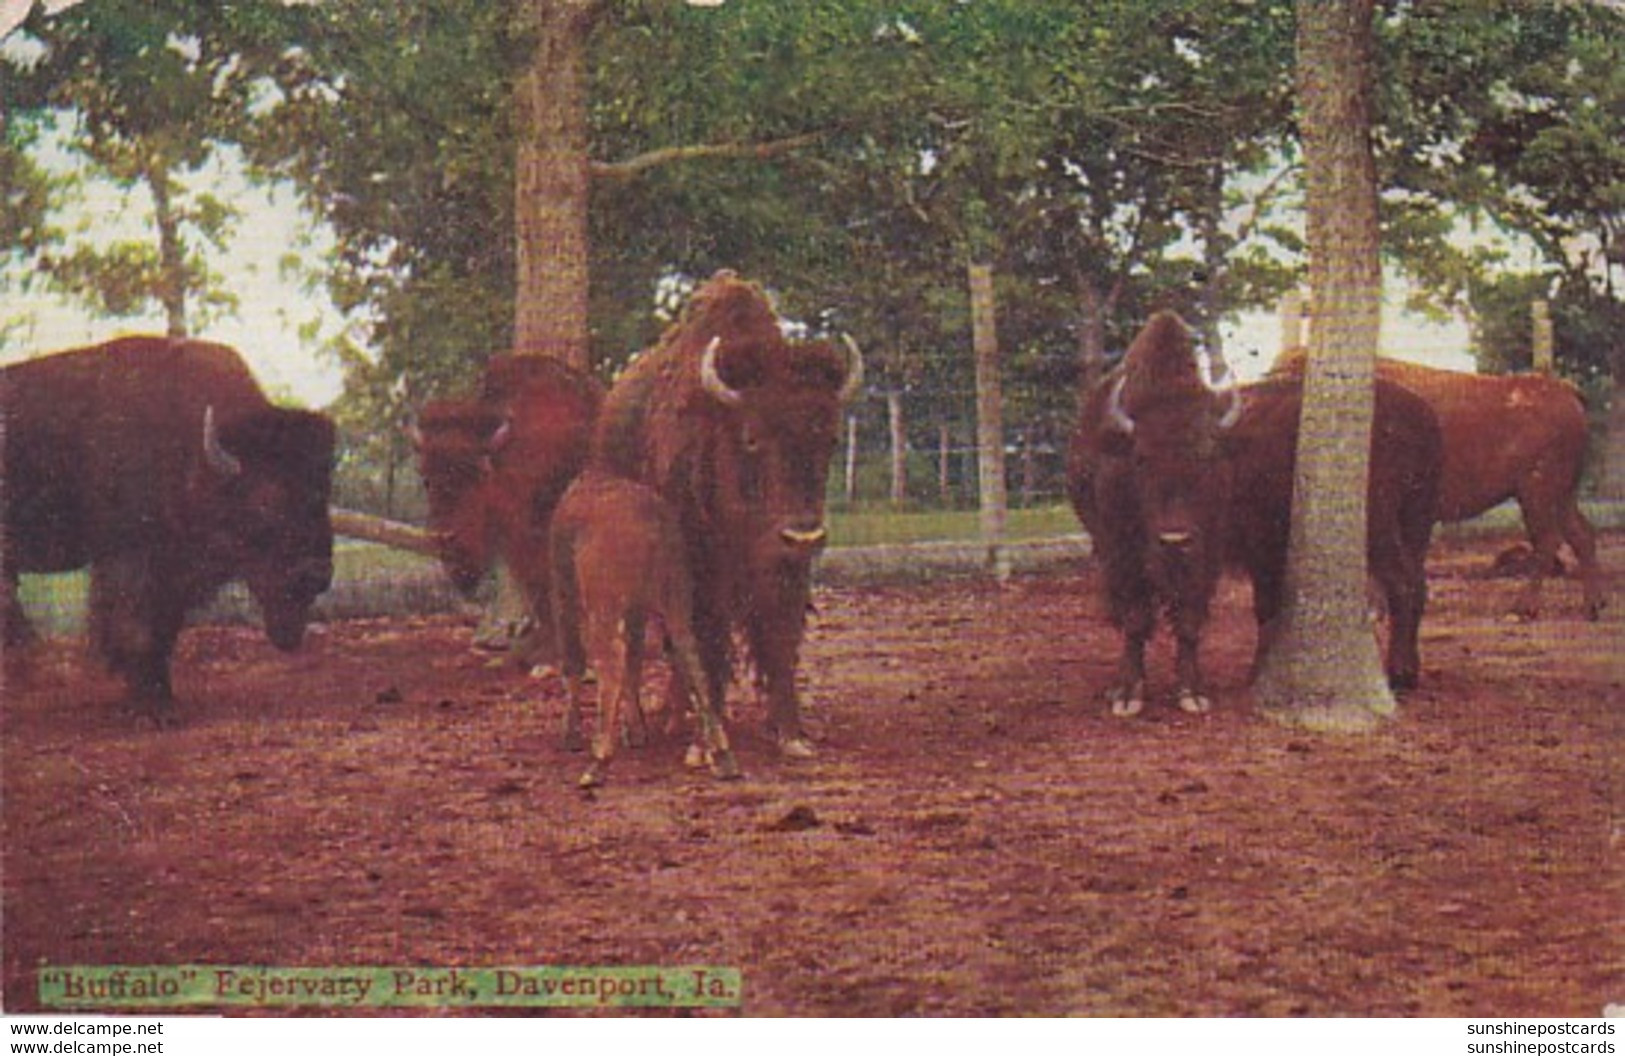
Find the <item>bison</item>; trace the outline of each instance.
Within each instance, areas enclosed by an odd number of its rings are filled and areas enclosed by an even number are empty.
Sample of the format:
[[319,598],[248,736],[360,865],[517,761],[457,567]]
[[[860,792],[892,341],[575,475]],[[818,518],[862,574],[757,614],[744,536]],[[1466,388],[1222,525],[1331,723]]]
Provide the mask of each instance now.
[[[1437,417],[1424,399],[1379,376],[1376,380],[1367,498],[1367,564],[1385,602],[1390,624],[1384,671],[1395,689],[1414,688],[1420,676],[1419,631],[1427,597],[1425,562],[1435,521],[1443,473],[1444,441]],[[1251,578],[1259,637],[1254,673],[1269,646],[1275,621],[1283,606],[1294,472],[1302,398],[1302,378],[1267,379],[1241,389],[1245,409],[1226,440],[1233,467],[1233,490],[1227,518],[1226,553],[1228,563],[1242,570]]]
[[471,593],[499,558],[506,563],[537,623],[539,641],[552,645],[547,549],[548,521],[564,492],[586,461],[593,424],[605,392],[599,381],[554,359],[537,356],[496,356],[489,362],[479,400],[437,400],[424,406],[411,432],[429,503],[429,523],[437,538],[441,559],[459,590]]
[[[1177,700],[1183,709],[1197,713],[1207,708],[1198,659],[1199,641],[1216,581],[1226,566],[1245,572],[1252,582],[1260,659],[1268,647],[1283,600],[1302,378],[1285,378],[1216,391],[1213,378],[1224,376],[1222,366],[1202,368],[1185,324],[1169,312],[1149,322],[1119,366],[1085,395],[1069,457],[1069,494],[1101,560],[1109,615],[1125,638],[1119,676],[1109,694],[1114,715],[1134,715],[1144,706],[1144,646],[1153,632],[1158,603],[1167,607],[1177,640]],[[1389,381],[1377,383],[1367,515],[1368,557],[1372,574],[1385,594],[1392,624],[1386,666],[1389,682],[1401,688],[1415,685],[1419,673],[1418,632],[1426,596],[1424,564],[1435,516],[1443,446],[1436,417],[1424,401]]]
[[588,662],[599,675],[598,718],[592,745],[592,761],[578,782],[584,789],[602,783],[620,738],[623,713],[629,711],[634,722],[643,722],[639,699],[646,621],[653,615],[663,622],[676,697],[694,693],[699,732],[688,758],[693,765],[708,765],[719,778],[739,777],[718,706],[703,667],[692,621],[693,585],[675,512],[651,487],[589,469],[570,486],[554,514],[550,536],[551,581],[561,663],[568,701],[566,742],[575,746],[581,740],[582,680]]
[[259,606],[269,640],[284,651],[300,645],[314,600],[329,587],[332,573],[332,531],[328,520],[335,428],[323,414],[272,407],[234,349],[187,338],[128,337],[11,366],[0,372],[0,419],[4,448],[3,620],[6,643],[26,642],[33,634],[15,598],[19,572],[48,573],[91,567],[90,634],[97,653],[126,681],[132,702],[161,722],[172,704],[170,658],[185,616],[230,580],[242,578]]
[[[1378,376],[1401,385],[1425,399],[1437,415],[1444,437],[1444,461],[1438,508],[1440,522],[1468,520],[1511,498],[1518,502],[1533,551],[1526,586],[1513,606],[1516,613],[1530,619],[1538,615],[1543,579],[1555,567],[1558,548],[1566,541],[1574,553],[1582,580],[1584,612],[1592,620],[1600,618],[1604,597],[1594,529],[1577,505],[1577,493],[1588,440],[1586,414],[1578,392],[1569,383],[1540,373],[1491,376],[1448,371],[1382,358],[1378,360]],[[1296,350],[1277,365],[1277,373],[1302,373],[1302,350]]]
[[1101,563],[1109,618],[1124,638],[1117,680],[1109,692],[1113,715],[1131,716],[1143,709],[1145,693],[1144,650],[1154,630],[1159,606],[1166,609],[1177,643],[1177,700],[1181,709],[1198,714],[1208,709],[1198,657],[1199,641],[1223,564],[1224,518],[1230,501],[1231,467],[1221,440],[1236,422],[1241,405],[1233,383],[1219,391],[1214,377],[1227,372],[1198,358],[1187,325],[1171,311],[1154,315],[1114,370],[1085,394],[1069,453],[1067,481],[1070,498]]
[[677,518],[692,584],[695,633],[710,699],[721,702],[733,671],[733,632],[740,631],[767,703],[769,731],[786,757],[808,757],[814,751],[802,728],[795,676],[809,602],[812,559],[825,544],[824,503],[829,463],[836,447],[841,405],[861,384],[863,362],[854,345],[786,340],[778,318],[760,288],[724,270],[701,285],[677,322],[614,382],[594,435],[592,466],[650,486],[670,505]]

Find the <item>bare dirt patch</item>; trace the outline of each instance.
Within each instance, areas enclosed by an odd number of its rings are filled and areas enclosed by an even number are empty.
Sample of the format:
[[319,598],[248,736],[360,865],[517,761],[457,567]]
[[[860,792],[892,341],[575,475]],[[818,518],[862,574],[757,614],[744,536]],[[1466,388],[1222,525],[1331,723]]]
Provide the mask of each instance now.
[[[1253,639],[1244,587],[1225,586],[1207,653],[1218,705],[1198,719],[1161,704],[1134,721],[1111,719],[1101,702],[1118,646],[1098,612],[1093,571],[1075,565],[1014,580],[821,590],[803,669],[819,759],[781,762],[759,735],[760,708],[740,690],[731,705],[745,781],[726,785],[683,770],[679,739],[621,754],[606,789],[587,799],[573,787],[583,761],[559,748],[562,696],[554,682],[527,678],[468,649],[469,628],[452,618],[342,622],[320,629],[304,653],[283,657],[249,629],[189,631],[176,664],[180,725],[156,732],[116,707],[117,687],[86,672],[68,644],[53,645],[7,681],[3,719],[4,1003],[9,1011],[37,1008],[36,969],[49,964],[429,965],[716,964],[743,970],[745,1014],[1594,1015],[1625,996],[1619,827],[1625,612],[1615,571],[1604,621],[1581,621],[1577,583],[1552,583],[1544,621],[1526,625],[1502,619],[1516,583],[1474,578],[1508,539],[1435,546],[1421,688],[1403,700],[1401,721],[1367,739],[1327,739],[1274,726],[1250,711],[1243,682]],[[1625,535],[1605,538],[1604,567],[1625,568]],[[1153,653],[1153,678],[1168,683],[1166,642]]]

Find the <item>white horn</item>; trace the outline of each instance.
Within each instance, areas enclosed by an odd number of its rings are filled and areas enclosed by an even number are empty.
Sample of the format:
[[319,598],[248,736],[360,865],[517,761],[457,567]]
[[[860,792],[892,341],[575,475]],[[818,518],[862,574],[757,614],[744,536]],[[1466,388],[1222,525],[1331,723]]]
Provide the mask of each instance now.
[[1126,382],[1126,375],[1120,375],[1111,388],[1107,409],[1108,417],[1114,429],[1125,434],[1133,434],[1135,426],[1133,419],[1128,415],[1122,406],[1121,400],[1122,392]]
[[1226,402],[1225,408],[1217,424],[1219,429],[1224,430],[1233,426],[1239,418],[1243,407],[1243,402],[1236,377],[1222,357],[1216,354],[1211,354],[1204,359],[1203,382],[1210,391],[1225,398]]
[[842,403],[849,401],[861,392],[864,376],[864,361],[861,351],[853,338],[848,334],[842,334],[848,353],[848,369],[838,397]]
[[204,452],[209,464],[225,477],[234,477],[242,472],[242,462],[221,444],[217,435],[213,408],[210,404],[205,411],[203,426],[203,442]]
[[703,388],[725,406],[736,407],[743,401],[743,394],[727,385],[720,377],[716,368],[716,354],[721,342],[720,336],[714,336],[705,348],[700,365],[700,375]]

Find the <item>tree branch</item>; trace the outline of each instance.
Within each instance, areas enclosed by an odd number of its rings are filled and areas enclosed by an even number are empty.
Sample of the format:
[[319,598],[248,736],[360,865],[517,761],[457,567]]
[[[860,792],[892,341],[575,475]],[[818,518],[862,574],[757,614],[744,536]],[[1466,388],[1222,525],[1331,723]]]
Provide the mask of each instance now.
[[711,158],[763,160],[799,149],[815,142],[826,135],[828,131],[817,131],[760,143],[735,143],[703,144],[655,149],[618,162],[590,162],[591,175],[596,179],[624,180],[632,178],[651,168],[691,160]]

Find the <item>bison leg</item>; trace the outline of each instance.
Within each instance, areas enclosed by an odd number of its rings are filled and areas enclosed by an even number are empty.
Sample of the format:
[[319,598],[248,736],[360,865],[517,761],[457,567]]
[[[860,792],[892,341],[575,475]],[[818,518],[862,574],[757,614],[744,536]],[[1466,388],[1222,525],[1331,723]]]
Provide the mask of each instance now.
[[586,661],[582,639],[582,612],[579,593],[580,588],[574,565],[574,542],[566,532],[555,534],[550,546],[553,573],[550,586],[553,601],[554,627],[557,651],[566,693],[566,706],[563,746],[567,751],[578,752],[585,747],[581,716],[585,706],[583,682],[586,668]]
[[1373,535],[1369,554],[1372,573],[1381,587],[1389,615],[1389,639],[1385,664],[1389,685],[1395,689],[1410,689],[1418,685],[1420,670],[1419,641],[1420,624],[1426,603],[1425,540],[1419,548],[1404,544],[1397,529]]
[[19,648],[34,644],[37,636],[20,602],[18,577],[16,571],[8,569],[0,579],[0,632],[4,632],[0,640],[8,648]]
[[1186,634],[1183,630],[1177,635],[1177,655],[1176,664],[1178,683],[1176,702],[1180,709],[1190,714],[1200,714],[1208,712],[1211,706],[1210,700],[1202,693],[1203,681],[1200,673],[1199,654],[1200,632]]
[[122,677],[128,687],[130,705],[162,726],[173,703],[170,659],[184,619],[185,606],[177,598],[154,596],[164,588],[175,589],[170,576],[159,576],[142,555],[116,555],[98,562],[92,569],[90,597],[90,626],[92,646],[111,671]]
[[642,662],[645,646],[646,618],[641,614],[627,615],[624,627],[626,658],[625,690],[627,707],[624,715],[625,719],[622,738],[623,745],[632,748],[640,748],[646,745],[649,739],[648,725],[641,704]]
[[1562,533],[1574,554],[1579,567],[1583,588],[1584,606],[1586,618],[1593,621],[1600,620],[1606,601],[1597,556],[1596,531],[1571,497],[1562,515]]
[[621,710],[628,687],[629,650],[633,647],[626,630],[626,621],[608,613],[600,615],[589,611],[586,644],[588,656],[599,677],[597,725],[592,740],[592,760],[577,782],[585,790],[602,784],[619,743]]
[[768,732],[774,739],[782,756],[794,759],[813,758],[817,752],[801,725],[800,704],[795,679],[800,646],[804,633],[808,594],[806,574],[785,573],[771,599],[758,598],[758,610],[747,631],[768,711]]
[[1152,584],[1136,569],[1108,559],[1106,563],[1108,603],[1112,622],[1122,634],[1123,646],[1119,661],[1117,681],[1108,689],[1107,695],[1113,716],[1131,717],[1143,710],[1146,690],[1145,649],[1154,629],[1155,613]]
[[1133,717],[1143,710],[1146,695],[1145,650],[1153,628],[1152,615],[1148,605],[1143,618],[1123,627],[1123,648],[1120,658],[1117,682],[1107,691],[1112,715],[1120,717]]
[[680,620],[671,620],[668,626],[669,655],[673,666],[672,680],[674,685],[686,685],[694,692],[698,728],[695,741],[687,753],[685,761],[692,767],[708,766],[716,777],[723,779],[737,779],[742,775],[734,757],[720,710],[708,688],[708,682],[692,630]]

